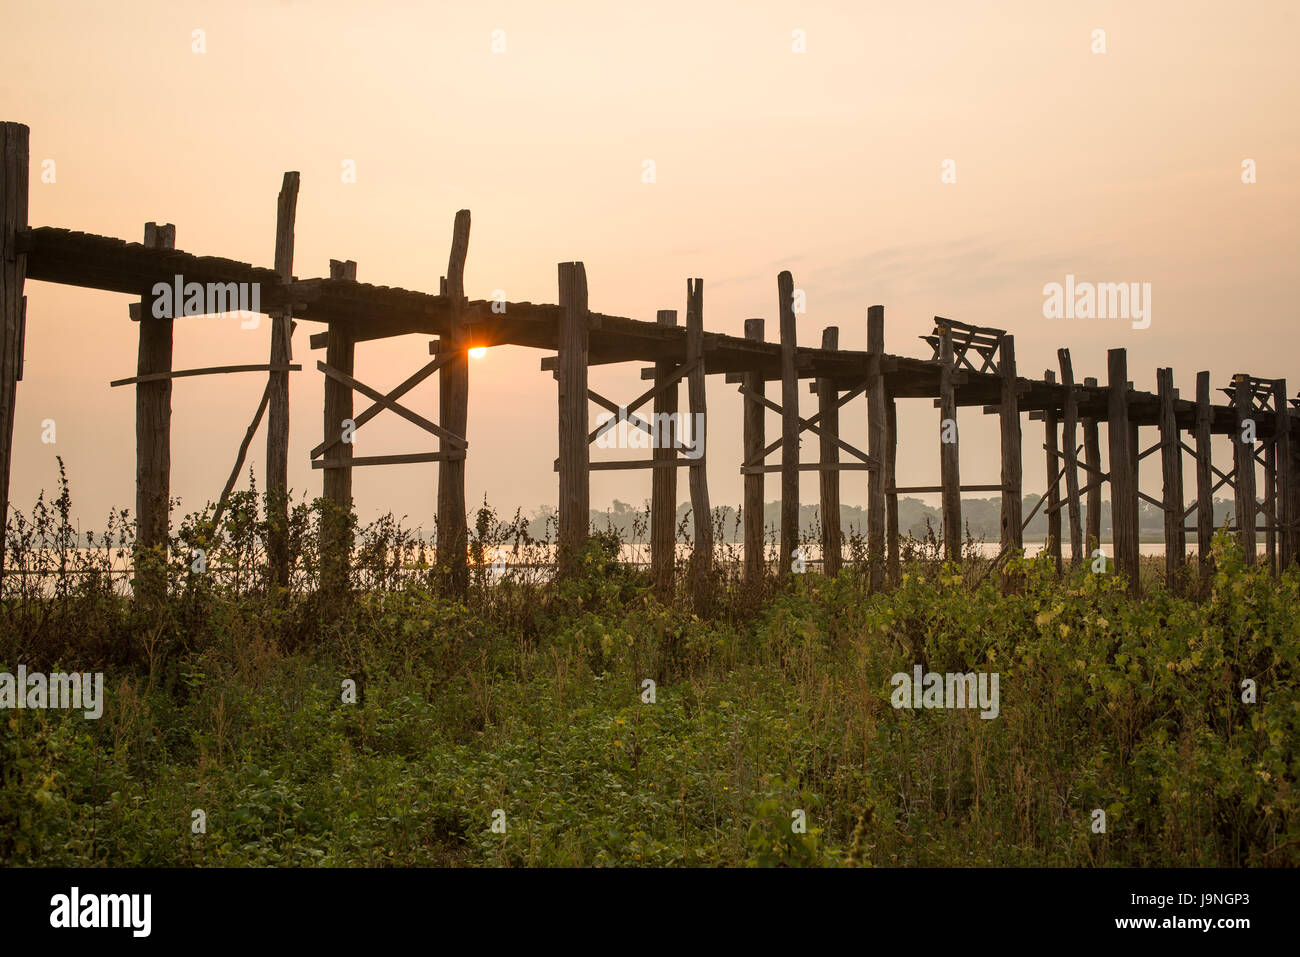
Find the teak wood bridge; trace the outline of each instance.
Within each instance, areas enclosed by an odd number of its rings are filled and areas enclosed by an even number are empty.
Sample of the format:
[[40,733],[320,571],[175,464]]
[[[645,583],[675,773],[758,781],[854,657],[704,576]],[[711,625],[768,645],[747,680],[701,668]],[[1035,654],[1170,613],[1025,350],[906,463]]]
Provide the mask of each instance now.
[[[1139,392],[1129,382],[1125,349],[1109,350],[1106,383],[1076,379],[1067,349],[1058,350],[1060,380],[1049,370],[1041,380],[1018,377],[1013,335],[936,317],[926,359],[886,353],[883,306],[867,309],[867,351],[839,350],[836,328],[825,329],[820,347],[797,346],[793,278],[788,271],[778,275],[779,340],[766,341],[763,319],[747,319],[744,338],[703,331],[703,281],[689,280],[684,328],[673,311],[659,311],[654,323],[592,312],[582,262],[558,264],[558,304],[469,300],[462,285],[471,223],[468,210],[456,214],[447,273],[437,295],[359,283],[354,262],[331,261],[329,277],[300,279],[292,275],[298,172],[285,173],[279,199],[273,269],[176,250],[174,226],[148,223],[141,244],[50,227],[31,227],[28,222],[29,128],[0,123],[0,308],[3,338],[0,371],[0,515],[7,515],[16,387],[23,370],[24,280],[33,279],[127,294],[139,326],[138,374],[111,385],[134,385],[137,399],[137,545],[166,549],[169,535],[170,393],[175,378],[244,371],[266,373],[268,382],[213,516],[215,528],[263,416],[267,419],[268,558],[275,581],[288,582],[287,517],[289,385],[296,320],[322,324],[309,345],[326,353],[315,367],[326,376],[322,442],[312,450],[312,467],[323,470],[323,498],[343,514],[350,506],[353,467],[438,461],[437,554],[452,589],[465,589],[467,578],[465,479],[469,348],[509,344],[554,351],[540,363],[558,382],[559,559],[561,571],[581,548],[589,532],[589,479],[592,469],[652,468],[651,573],[662,586],[672,581],[677,468],[687,468],[694,526],[693,576],[709,570],[713,549],[705,455],[694,460],[661,443],[646,460],[591,462],[589,447],[612,424],[650,430],[636,411],[651,402],[655,413],[677,413],[679,384],[685,379],[690,412],[706,420],[705,376],[721,374],[743,395],[744,550],[746,575],[763,571],[763,476],[781,473],[779,572],[788,575],[798,543],[798,472],[819,471],[824,570],[833,575],[840,566],[839,471],[867,471],[869,577],[873,588],[897,576],[899,559],[898,495],[941,492],[946,556],[960,555],[962,491],[1001,491],[1001,553],[1019,551],[1025,526],[1041,506],[1047,509],[1050,553],[1062,563],[1062,512],[1068,516],[1071,560],[1077,565],[1100,540],[1101,486],[1110,482],[1115,566],[1137,591],[1140,498],[1163,512],[1168,585],[1179,588],[1188,531],[1197,532],[1201,575],[1207,574],[1215,492],[1226,485],[1235,491],[1235,531],[1248,563],[1256,560],[1258,532],[1264,531],[1267,559],[1277,571],[1297,559],[1300,506],[1296,400],[1287,400],[1285,380],[1233,375],[1224,389],[1228,404],[1212,404],[1210,373],[1198,372],[1194,400],[1179,397],[1170,368],[1158,369],[1158,393]],[[178,277],[201,284],[258,284],[262,311],[271,317],[267,364],[173,370],[173,318],[153,318],[152,288]],[[896,399],[930,398],[940,411],[941,484],[911,488],[896,486]],[[429,361],[394,388],[383,393],[353,377],[356,343],[408,334],[432,335]],[[1001,482],[996,485],[961,485],[955,419],[962,405],[1001,417]],[[387,409],[438,438],[437,452],[354,457],[345,426],[359,427]],[[1028,518],[1022,517],[1022,414],[1045,421],[1046,492]],[[624,407],[587,387],[590,365],[636,361],[654,364],[640,373],[653,384]],[[348,544],[338,526],[327,522],[322,534],[322,590],[346,583]],[[840,411],[861,395],[867,402],[868,444],[865,453],[838,437]],[[437,423],[400,403],[403,395],[437,372],[440,396]],[[1158,500],[1138,490],[1139,462],[1159,451],[1164,495]],[[1213,434],[1233,435],[1234,466],[1225,473],[1211,462]],[[1183,452],[1191,454],[1196,472],[1196,502],[1184,507]],[[800,435],[808,431],[820,440],[817,462],[800,462]],[[800,417],[799,380],[809,380],[818,411]],[[589,402],[615,413],[615,422],[590,430]],[[780,414],[781,435],[766,442],[765,411]],[[1107,423],[1109,469],[1101,469],[1099,423]],[[1158,441],[1141,449],[1140,427],[1156,427]],[[780,382],[779,403],[767,397],[766,382]],[[1263,500],[1256,497],[1257,464],[1264,468]],[[354,410],[354,392],[370,401],[362,412]]]

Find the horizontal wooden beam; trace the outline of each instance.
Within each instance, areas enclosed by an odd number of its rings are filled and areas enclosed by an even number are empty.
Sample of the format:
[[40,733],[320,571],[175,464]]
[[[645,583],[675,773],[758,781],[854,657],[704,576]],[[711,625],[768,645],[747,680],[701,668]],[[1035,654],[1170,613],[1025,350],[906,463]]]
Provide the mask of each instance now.
[[[410,334],[447,335],[456,321],[475,329],[475,344],[513,345],[552,350],[558,347],[558,321],[564,310],[555,304],[465,299],[457,302],[444,295],[360,283],[350,278],[286,278],[273,269],[227,259],[165,249],[53,227],[36,227],[16,232],[16,251],[26,255],[26,278],[145,297],[159,281],[171,283],[180,274],[186,283],[257,283],[260,289],[260,312],[275,315],[290,307],[298,320],[344,326],[350,341],[359,342]],[[685,330],[624,317],[591,313],[589,353],[592,362],[641,360],[651,362],[685,354]],[[748,372],[770,381],[780,378],[780,345],[707,332],[704,336],[705,372],[733,377]],[[872,357],[868,352],[799,347],[794,363],[799,378],[826,378],[835,389],[850,388],[861,380]],[[883,353],[878,359],[890,394],[897,399],[937,397],[941,362]],[[995,372],[962,370],[958,373],[957,404],[993,411],[1003,383]],[[1021,406],[1025,412],[1062,407],[1063,386],[1019,379],[1016,391],[1027,390]],[[1159,400],[1155,394],[1133,391],[1129,398],[1131,421],[1139,425],[1158,424]],[[1077,412],[1081,418],[1104,422],[1108,416],[1105,387],[1084,388]],[[1236,411],[1228,406],[1211,406],[1211,435],[1236,432]],[[1192,428],[1195,404],[1178,398],[1175,411],[1179,428]],[[1274,433],[1277,415],[1263,415],[1257,426],[1261,441]],[[1293,415],[1286,418],[1293,435],[1300,436],[1300,420]],[[313,336],[314,348],[323,339]]]
[[[833,472],[849,470],[874,471],[876,466],[862,462],[842,462],[824,465],[820,463],[799,463],[798,472]],[[779,463],[770,465],[749,465],[741,466],[740,470],[741,474],[764,474],[781,472],[784,468]]]
[[355,457],[344,460],[332,459],[324,460],[318,459],[312,461],[312,469],[326,469],[360,467],[399,464],[409,464],[448,461],[465,458],[465,452],[461,450],[448,453],[436,452],[397,454],[363,457]]
[[[911,486],[909,487],[890,487],[886,489],[886,494],[908,494],[931,493],[940,493],[944,490],[942,486]],[[983,485],[960,485],[959,490],[963,492],[1002,492],[1004,487],[1000,484],[985,484]]]
[[[593,471],[677,468],[703,465],[704,459],[701,457],[694,459],[681,458],[673,460],[625,460],[593,461],[589,462],[589,470]],[[554,471],[559,472],[558,460],[553,466]]]
[[110,388],[134,384],[188,377],[221,374],[249,372],[300,371],[303,367],[299,364],[245,364],[151,373],[110,381]]

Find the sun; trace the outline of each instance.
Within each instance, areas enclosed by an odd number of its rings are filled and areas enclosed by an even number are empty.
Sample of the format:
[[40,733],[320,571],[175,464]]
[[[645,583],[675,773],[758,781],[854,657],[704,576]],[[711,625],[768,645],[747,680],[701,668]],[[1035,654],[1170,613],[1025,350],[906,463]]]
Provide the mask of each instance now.
[[479,346],[481,347],[476,347],[470,348],[468,352],[469,356],[478,359],[482,358],[486,355],[487,347]]

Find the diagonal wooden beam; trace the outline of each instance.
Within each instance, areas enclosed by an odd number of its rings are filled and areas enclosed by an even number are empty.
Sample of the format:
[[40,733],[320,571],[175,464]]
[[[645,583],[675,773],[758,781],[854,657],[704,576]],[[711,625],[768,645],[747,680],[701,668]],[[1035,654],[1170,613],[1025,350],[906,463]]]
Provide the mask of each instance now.
[[626,407],[629,413],[635,411],[651,400],[676,384],[699,365],[701,360],[695,359],[678,365],[668,377],[647,390]]
[[1163,448],[1163,442],[1157,442],[1147,449],[1143,451],[1138,455],[1137,460],[1140,461]]
[[1139,490],[1138,493],[1139,498],[1156,507],[1162,513],[1166,510],[1163,501]]
[[[1108,477],[1101,477],[1081,488],[1079,493],[1081,496],[1101,487],[1108,481]],[[1048,512],[1057,511],[1068,506],[1068,502],[1062,500],[1054,506],[1049,506]]]
[[[1086,471],[1100,476],[1102,481],[1108,480],[1110,475],[1109,471],[1104,471],[1097,467],[1089,465],[1082,461],[1076,461],[1077,467]],[[1044,443],[1042,448],[1050,453],[1056,458],[1063,461],[1066,457],[1066,452],[1059,450],[1052,451]],[[1076,447],[1076,458],[1079,451],[1085,448],[1082,444]]]
[[[614,414],[613,418],[599,426],[588,435],[588,444],[592,443],[603,434],[616,428],[621,421],[625,421],[649,435],[654,436],[653,429],[649,422],[642,418],[633,414],[630,407],[625,410],[620,408],[617,404],[592,390],[588,389],[587,394],[589,399]],[[622,416],[626,411],[626,418]]]
[[467,448],[467,444],[463,438],[410,410],[349,375],[328,365],[322,361],[317,361],[318,370],[336,380],[367,396],[374,402],[392,411],[428,432],[445,439],[456,448],[463,449]]
[[1224,476],[1211,488],[1211,494],[1212,494],[1225,485],[1235,490],[1236,486],[1234,481],[1229,477],[1231,476],[1235,476],[1236,469],[1232,469],[1228,476]]
[[619,421],[626,421],[650,435],[654,435],[651,425],[641,418],[631,414],[652,399],[674,386],[697,366],[700,360],[696,359],[681,364],[663,381],[647,390],[625,408],[621,408],[614,402],[588,388],[588,396],[590,400],[615,413],[616,417],[593,430],[588,437],[589,444],[611,429],[616,428]]
[[[1023,521],[1021,527],[1021,533],[1023,533],[1048,497],[1048,493],[1045,491],[1029,514]],[[1059,483],[1065,472],[1065,468],[1063,465],[1057,472],[1052,482],[1049,482],[1049,489],[1053,484],[1059,487]],[[1082,450],[1083,446],[1079,446],[1076,455],[1078,450]]]
[[218,526],[239,473],[242,468],[248,450],[269,404],[273,384],[268,380],[263,392],[260,403],[238,451],[236,460],[216,506],[212,521],[214,534]]
[[[443,353],[416,372],[382,397],[386,400],[395,401],[425,380],[453,359],[455,353]],[[359,414],[353,417],[355,428],[359,428],[389,406],[377,401]],[[312,449],[310,457],[315,458],[327,451],[335,445],[341,442],[341,431],[338,435]]]
[[[833,441],[841,448],[858,458],[872,469],[879,468],[878,461],[814,423],[824,412],[820,412],[807,419],[799,419],[799,433],[806,431]],[[782,407],[776,403],[742,385],[739,390],[746,398],[759,403],[778,414],[782,414]],[[781,446],[784,440],[783,436],[767,446],[758,460],[744,463],[746,467],[760,465],[770,453]],[[842,400],[833,408],[837,408],[846,400]],[[858,394],[856,389],[848,398]]]
[[[1033,518],[1047,499],[1046,491],[1040,498],[1030,513],[1023,521],[1021,527],[1022,534],[1031,522]],[[1053,483],[1059,483],[1059,481],[1064,472],[1063,467],[1058,471]]]

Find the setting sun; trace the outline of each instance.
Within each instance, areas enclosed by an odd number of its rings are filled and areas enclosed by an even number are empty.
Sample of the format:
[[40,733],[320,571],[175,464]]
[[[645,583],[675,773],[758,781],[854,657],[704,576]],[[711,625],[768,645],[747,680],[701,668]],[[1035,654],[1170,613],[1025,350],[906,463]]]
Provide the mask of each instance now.
[[469,356],[476,359],[483,358],[486,354],[488,348],[480,346],[469,349]]

